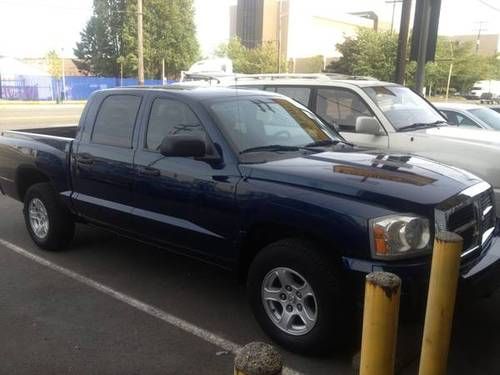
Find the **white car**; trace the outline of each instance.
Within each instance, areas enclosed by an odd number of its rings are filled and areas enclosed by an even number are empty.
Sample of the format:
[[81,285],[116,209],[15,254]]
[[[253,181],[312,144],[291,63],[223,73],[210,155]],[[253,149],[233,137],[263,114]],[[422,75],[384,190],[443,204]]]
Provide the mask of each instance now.
[[484,106],[468,103],[433,103],[435,107],[439,109],[445,116],[449,124],[464,127],[480,129],[500,130],[500,113],[499,113],[492,109]]
[[320,75],[312,75],[307,78],[282,75],[256,76],[239,76],[235,79],[220,80],[217,84],[232,87],[277,91],[292,98],[310,108],[338,130],[344,138],[357,145],[419,155],[430,159],[457,167],[457,173],[463,174],[469,171],[490,183],[494,187],[497,217],[500,213],[500,132],[450,126],[440,112],[426,100],[408,88],[392,83],[373,80],[357,79],[348,79],[344,80]]

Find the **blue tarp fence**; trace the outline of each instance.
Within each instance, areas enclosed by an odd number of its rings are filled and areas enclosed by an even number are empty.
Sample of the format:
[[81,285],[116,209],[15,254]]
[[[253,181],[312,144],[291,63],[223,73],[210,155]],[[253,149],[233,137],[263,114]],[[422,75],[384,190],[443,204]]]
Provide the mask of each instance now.
[[[104,77],[72,76],[65,77],[65,89],[62,88],[62,80],[53,78],[46,76],[17,76],[9,79],[0,79],[1,95],[1,99],[10,100],[56,100],[61,97],[64,91],[64,98],[68,100],[86,100],[94,91],[102,89],[136,85],[139,83],[136,78],[126,78]],[[145,85],[162,85],[162,80],[145,80]],[[169,84],[175,81],[168,81]]]

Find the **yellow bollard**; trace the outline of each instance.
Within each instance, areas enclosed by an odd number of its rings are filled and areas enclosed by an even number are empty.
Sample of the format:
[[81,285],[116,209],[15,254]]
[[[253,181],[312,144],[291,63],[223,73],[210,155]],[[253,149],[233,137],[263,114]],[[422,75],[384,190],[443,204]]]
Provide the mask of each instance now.
[[420,362],[419,375],[445,375],[447,370],[447,363],[457,287],[459,274],[460,258],[463,248],[463,239],[459,235],[449,232],[441,232],[436,235],[433,253],[425,322]]
[[382,272],[375,272],[366,276],[365,295],[360,368],[360,375],[390,375],[394,374],[395,355],[396,347],[399,312],[401,285],[401,281],[399,277],[393,274]]
[[253,342],[243,347],[238,353],[235,359],[234,366],[234,375],[282,375],[283,363],[281,356],[274,347],[268,344],[260,342]]

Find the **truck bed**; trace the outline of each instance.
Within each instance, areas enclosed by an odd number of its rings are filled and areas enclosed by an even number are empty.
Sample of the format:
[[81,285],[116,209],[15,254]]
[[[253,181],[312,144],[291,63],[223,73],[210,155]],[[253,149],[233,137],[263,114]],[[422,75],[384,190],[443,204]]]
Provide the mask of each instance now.
[[22,129],[18,130],[8,130],[1,133],[15,132],[16,133],[25,133],[41,135],[51,136],[74,139],[76,137],[78,126],[55,126],[43,128]]
[[0,131],[0,192],[8,195],[16,199],[22,200],[24,191],[19,185],[19,181],[37,176],[43,175],[43,180],[50,180],[57,192],[70,191],[69,158],[73,141],[77,134],[77,126],[52,127],[16,130]]

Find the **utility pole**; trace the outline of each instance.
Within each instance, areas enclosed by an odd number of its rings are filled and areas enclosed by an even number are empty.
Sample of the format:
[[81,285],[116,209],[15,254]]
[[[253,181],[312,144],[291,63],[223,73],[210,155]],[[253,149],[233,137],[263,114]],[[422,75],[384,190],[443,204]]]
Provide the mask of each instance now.
[[393,5],[391,23],[391,35],[393,32],[394,28],[395,12],[396,8],[396,4],[401,3],[405,0],[388,0],[384,2]]
[[427,48],[429,31],[431,8],[430,0],[422,0],[422,11],[419,44],[417,62],[417,67],[415,79],[416,82],[415,87],[416,91],[423,94],[423,91],[425,79],[425,69],[427,54]]
[[278,0],[278,31],[277,40],[278,58],[277,56],[278,70],[277,68],[278,73],[281,73],[281,45],[282,25],[282,0]]
[[142,0],[137,0],[137,17],[138,39],[138,85],[144,85],[144,67],[143,44],[143,17],[142,4]]
[[412,2],[412,0],[403,0],[398,44],[397,57],[397,61],[395,77],[395,81],[400,84],[404,84],[405,73],[406,65],[406,61],[408,38],[410,21]]
[[483,28],[483,24],[487,24],[487,22],[483,21],[479,21],[475,23],[477,23],[479,24],[478,28],[478,32],[476,40],[476,46],[475,53],[478,54],[479,52],[480,43],[480,39],[482,31],[486,31],[488,29]]

